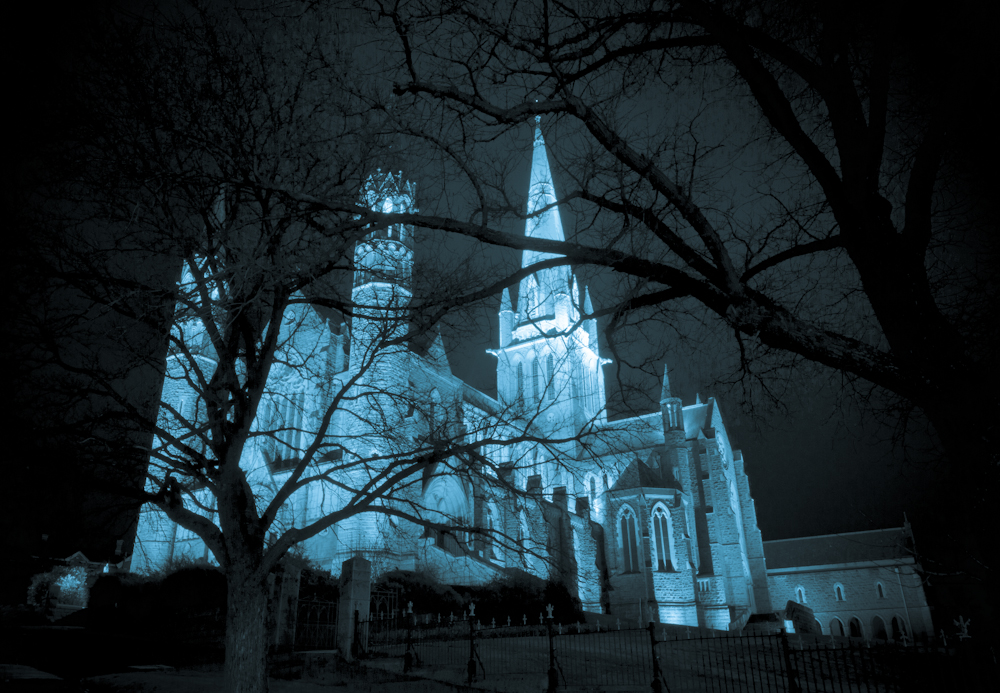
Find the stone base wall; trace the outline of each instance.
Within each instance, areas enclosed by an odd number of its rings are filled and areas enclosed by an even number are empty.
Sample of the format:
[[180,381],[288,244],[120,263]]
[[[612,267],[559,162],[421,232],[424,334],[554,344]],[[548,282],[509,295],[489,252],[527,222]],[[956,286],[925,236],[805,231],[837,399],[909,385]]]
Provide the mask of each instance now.
[[669,624],[683,626],[691,626],[695,627],[699,626],[698,607],[694,602],[680,603],[664,603],[660,602],[658,606],[658,622],[664,624]]

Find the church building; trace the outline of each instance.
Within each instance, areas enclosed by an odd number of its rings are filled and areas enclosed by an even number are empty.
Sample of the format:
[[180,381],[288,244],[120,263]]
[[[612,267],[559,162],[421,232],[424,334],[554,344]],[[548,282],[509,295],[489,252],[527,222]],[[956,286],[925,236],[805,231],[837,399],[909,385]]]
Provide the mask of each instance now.
[[[480,479],[442,463],[405,486],[396,501],[455,531],[427,530],[416,523],[378,513],[361,513],[304,542],[303,555],[336,573],[344,560],[361,552],[380,570],[425,570],[447,584],[483,584],[517,569],[565,583],[587,611],[631,619],[738,631],[752,614],[782,610],[790,600],[813,608],[823,634],[897,638],[933,630],[917,566],[907,547],[908,529],[763,542],[743,456],[731,446],[721,410],[713,397],[684,406],[664,367],[659,410],[620,420],[607,420],[603,365],[610,362],[600,354],[591,298],[568,265],[551,262],[519,281],[516,305],[505,288],[499,310],[499,344],[488,352],[496,358],[496,398],[474,388],[453,375],[440,334],[426,344],[383,343],[406,333],[402,316],[412,297],[414,228],[397,225],[369,233],[356,249],[352,297],[356,310],[349,323],[332,324],[308,304],[296,304],[287,310],[282,355],[271,374],[268,401],[261,404],[256,430],[273,432],[250,439],[241,464],[263,499],[286,478],[336,393],[347,392],[328,429],[338,441],[317,463],[344,467],[342,484],[311,484],[295,492],[285,505],[279,526],[302,526],[343,505],[345,488],[358,488],[363,479],[345,460],[390,458],[436,436],[482,442]],[[142,507],[131,570],[150,571],[183,557],[212,560],[203,542],[150,505]],[[212,350],[195,322],[179,322],[189,353],[169,355],[162,397],[161,426],[199,417],[199,402],[187,379],[187,363],[194,357],[206,372],[213,371]],[[536,123],[525,234],[539,239],[565,240],[542,132]],[[395,174],[373,175],[363,193],[367,204],[388,211],[414,211],[414,186]],[[556,255],[524,250],[522,268],[560,259]],[[210,514],[212,497],[204,489],[194,492]]]

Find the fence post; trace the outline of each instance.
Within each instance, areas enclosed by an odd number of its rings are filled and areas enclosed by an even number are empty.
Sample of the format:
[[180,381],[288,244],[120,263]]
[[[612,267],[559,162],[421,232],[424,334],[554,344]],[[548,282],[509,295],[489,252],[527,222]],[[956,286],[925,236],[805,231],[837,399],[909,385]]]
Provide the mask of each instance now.
[[413,629],[415,625],[415,617],[413,613],[413,603],[411,600],[408,605],[407,624],[406,639],[404,659],[403,672],[407,673],[412,670],[414,663],[413,638]]
[[546,608],[548,615],[546,621],[549,646],[549,660],[547,693],[556,693],[558,686],[558,673],[556,667],[554,643],[553,614],[553,606],[549,603]]
[[469,658],[467,666],[467,684],[470,685],[476,680],[475,645],[475,634],[474,607],[474,603],[471,602],[469,616],[469,633],[470,647]]
[[653,693],[669,693],[669,689],[664,683],[661,669],[656,650],[655,625],[651,620],[647,628],[649,633],[653,667],[653,679],[650,685]]
[[800,688],[797,679],[797,673],[792,664],[791,658],[790,647],[788,641],[786,629],[781,629],[781,639],[783,652],[783,656],[788,682],[788,689],[789,693],[800,693]]

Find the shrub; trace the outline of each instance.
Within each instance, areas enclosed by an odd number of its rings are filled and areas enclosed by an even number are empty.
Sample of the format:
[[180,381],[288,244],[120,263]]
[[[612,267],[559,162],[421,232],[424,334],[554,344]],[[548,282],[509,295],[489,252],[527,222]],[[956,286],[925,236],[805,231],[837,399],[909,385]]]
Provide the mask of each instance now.
[[164,577],[160,584],[160,606],[166,613],[186,617],[219,610],[225,614],[227,601],[227,590],[226,579],[220,569],[210,565],[194,565],[184,567]]
[[413,601],[415,614],[440,614],[444,618],[453,612],[458,617],[468,603],[455,589],[441,583],[425,572],[395,570],[386,573],[373,585],[373,589],[393,589],[399,591],[399,607],[404,610],[409,601]]
[[331,601],[335,602],[339,600],[339,579],[332,576],[330,572],[312,564],[303,569],[300,577],[299,600]]

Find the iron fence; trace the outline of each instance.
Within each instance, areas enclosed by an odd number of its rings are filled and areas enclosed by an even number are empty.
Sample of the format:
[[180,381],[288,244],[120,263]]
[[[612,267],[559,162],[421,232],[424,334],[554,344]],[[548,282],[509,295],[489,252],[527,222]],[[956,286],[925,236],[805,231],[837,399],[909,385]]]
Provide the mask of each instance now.
[[698,631],[669,637],[666,629],[652,624],[644,628],[607,628],[596,624],[559,625],[551,619],[483,624],[468,616],[463,620],[411,615],[359,623],[356,636],[362,656],[403,659],[403,670],[452,683],[471,684],[490,690],[518,692],[544,684],[549,691],[564,689],[645,689],[651,686],[654,692],[703,692],[872,693],[952,689],[967,691],[994,690],[988,683],[996,678],[996,667],[988,657],[974,657],[968,649],[890,644],[871,645],[857,640],[790,636],[783,633],[738,633],[707,637]]
[[331,650],[337,647],[337,603],[330,601],[308,600],[300,600],[297,605],[294,646],[295,650]]

